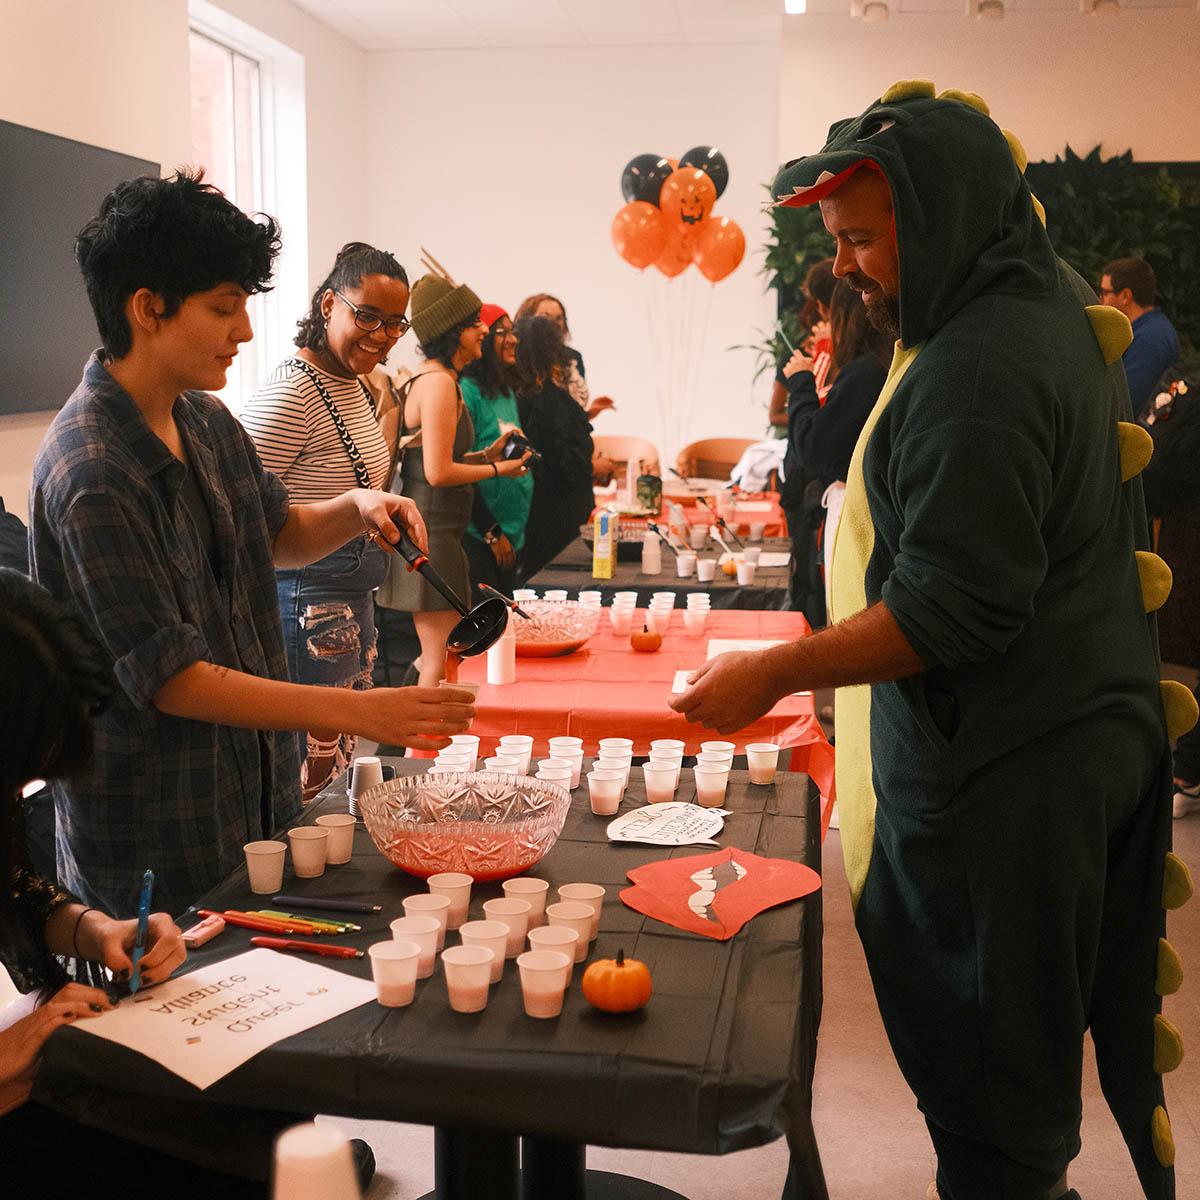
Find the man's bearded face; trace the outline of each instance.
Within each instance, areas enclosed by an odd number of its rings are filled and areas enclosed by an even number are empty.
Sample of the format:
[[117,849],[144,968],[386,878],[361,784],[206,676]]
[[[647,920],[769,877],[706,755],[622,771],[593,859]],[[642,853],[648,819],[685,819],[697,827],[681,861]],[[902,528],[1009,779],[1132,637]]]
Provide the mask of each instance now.
[[819,203],[824,223],[837,243],[833,274],[846,280],[861,293],[868,317],[874,327],[896,338],[900,332],[899,267],[890,190],[884,177],[877,170],[861,169]]

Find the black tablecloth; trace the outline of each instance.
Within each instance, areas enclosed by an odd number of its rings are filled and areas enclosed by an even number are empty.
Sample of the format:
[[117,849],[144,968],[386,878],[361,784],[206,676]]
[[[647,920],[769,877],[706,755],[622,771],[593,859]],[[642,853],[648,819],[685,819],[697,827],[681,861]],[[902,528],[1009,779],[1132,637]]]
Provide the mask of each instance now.
[[[793,1145],[812,1148],[800,1157],[815,1194],[825,1194],[810,1124],[811,1085],[821,1002],[821,893],[763,913],[726,943],[687,934],[628,909],[617,897],[628,869],[660,859],[706,853],[706,847],[665,848],[607,843],[604,819],[592,816],[584,788],[577,792],[560,840],[533,873],[552,882],[589,881],[608,886],[599,935],[589,957],[613,957],[619,948],[649,965],[655,994],[643,1012],[618,1016],[594,1012],[581,995],[578,965],[561,1018],[537,1021],[524,1016],[517,967],[510,961],[484,1012],[467,1016],[450,1010],[441,969],[420,983],[412,1007],[388,1010],[371,1003],[274,1045],[203,1092],[146,1058],[75,1029],[63,1028],[50,1040],[38,1079],[38,1097],[85,1120],[109,1088],[179,1100],[537,1134],[579,1143],[700,1153],[721,1153],[762,1144],[790,1130]],[[745,772],[732,774],[722,844],[820,867],[818,792],[805,775],[780,774],[772,787],[750,786]],[[402,913],[401,900],[425,886],[385,862],[360,824],[351,861],[309,881],[285,876],[284,887],[291,894],[374,900],[384,911],[356,918],[363,933],[337,939],[363,948],[390,936],[388,923]],[[268,907],[268,897],[252,897],[242,868],[199,903],[215,909]],[[210,964],[248,949],[251,932],[232,928],[189,957],[189,968]],[[306,811],[302,824],[346,807],[343,789],[336,784]],[[323,965],[370,978],[369,960],[313,959]],[[473,888],[472,918],[501,885]],[[626,808],[642,802],[641,784],[631,779]],[[396,760],[401,771],[423,769],[412,760]]]
[[[742,586],[719,571],[713,583],[700,583],[694,574],[690,578],[680,579],[676,574],[674,557],[666,547],[662,548],[662,574],[655,576],[642,575],[639,561],[618,561],[614,566],[614,577],[608,580],[592,580],[592,548],[582,538],[578,538],[557,557],[528,581],[529,586],[541,592],[554,588],[601,591],[606,604],[617,591],[638,591],[638,606],[647,607],[653,592],[670,590],[678,593],[677,608],[685,605],[683,597],[692,592],[710,593],[713,608],[782,610],[787,609],[788,567],[757,569],[754,586]],[[791,544],[788,539],[768,539],[760,544],[764,552],[790,552]]]

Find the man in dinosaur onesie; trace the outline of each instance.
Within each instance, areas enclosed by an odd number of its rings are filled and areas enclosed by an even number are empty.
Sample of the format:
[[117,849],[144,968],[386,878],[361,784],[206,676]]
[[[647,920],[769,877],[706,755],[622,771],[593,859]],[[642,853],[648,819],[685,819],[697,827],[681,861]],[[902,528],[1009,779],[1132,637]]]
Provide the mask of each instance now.
[[843,848],[856,918],[888,1036],[934,1139],[940,1200],[1046,1200],[1069,1195],[1065,1170],[1080,1148],[1082,1041],[1090,1026],[1105,1095],[1122,1131],[1147,1198],[1174,1197],[1173,1145],[1160,1077],[1182,1058],[1179,1034],[1161,1015],[1161,997],[1180,986],[1181,962],[1165,938],[1165,911],[1191,894],[1187,868],[1170,853],[1171,779],[1169,740],[1196,720],[1195,701],[1182,685],[1159,684],[1153,616],[1171,587],[1167,565],[1148,551],[1140,480],[1150,440],[1133,424],[1121,362],[1130,326],[1054,254],[1039,204],[1023,178],[1026,156],[1017,139],[995,125],[982,98],[910,80],[893,86],[859,117],[835,123],[821,153],[787,164],[774,185],[782,205],[818,203],[838,249],[834,272],[860,289],[872,318],[897,336],[893,367],[851,462],[832,566],[833,627],[792,645],[714,659],[673,706],[722,733],[743,727],[795,689],[837,685],[837,780]]

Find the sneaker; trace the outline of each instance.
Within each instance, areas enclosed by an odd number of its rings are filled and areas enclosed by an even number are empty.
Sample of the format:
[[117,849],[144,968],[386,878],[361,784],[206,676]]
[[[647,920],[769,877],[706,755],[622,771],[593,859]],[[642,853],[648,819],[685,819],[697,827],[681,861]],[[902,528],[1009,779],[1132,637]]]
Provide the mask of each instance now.
[[372,1150],[368,1143],[361,1139],[351,1139],[350,1144],[357,1182],[360,1193],[365,1196],[376,1171],[376,1161]]
[[1194,811],[1200,809],[1200,783],[1187,784],[1177,781],[1173,801],[1173,817],[1178,819],[1188,815]]

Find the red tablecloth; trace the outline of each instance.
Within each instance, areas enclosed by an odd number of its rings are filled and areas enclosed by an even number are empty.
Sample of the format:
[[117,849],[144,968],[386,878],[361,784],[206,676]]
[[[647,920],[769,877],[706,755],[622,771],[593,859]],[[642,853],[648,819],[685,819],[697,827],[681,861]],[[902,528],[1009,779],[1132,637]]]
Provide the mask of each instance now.
[[[517,658],[517,681],[510,685],[487,685],[485,656],[464,661],[459,675],[463,680],[482,683],[476,702],[476,717],[471,731],[481,737],[481,752],[491,753],[500,735],[519,732],[535,737],[535,757],[543,757],[550,736],[569,735],[582,737],[586,754],[595,754],[600,737],[619,736],[633,738],[635,755],[646,755],[652,739],[675,738],[686,742],[686,753],[696,754],[702,741],[721,738],[720,734],[689,722],[667,706],[677,670],[698,668],[705,661],[708,639],[793,639],[807,635],[810,629],[801,613],[746,610],[718,610],[711,613],[704,633],[696,637],[684,633],[682,609],[674,612],[660,651],[650,654],[634,653],[627,638],[612,633],[607,608],[599,631],[581,651],[557,659]],[[792,751],[791,769],[809,773],[818,784],[827,809],[833,795],[833,753],[816,718],[811,693],[786,697],[766,716],[731,738],[741,752],[746,743],[771,740]]]

